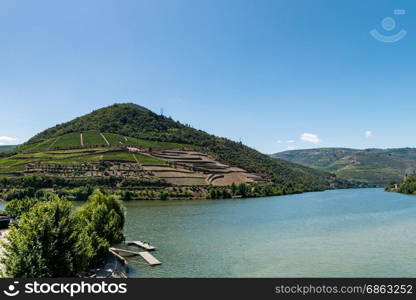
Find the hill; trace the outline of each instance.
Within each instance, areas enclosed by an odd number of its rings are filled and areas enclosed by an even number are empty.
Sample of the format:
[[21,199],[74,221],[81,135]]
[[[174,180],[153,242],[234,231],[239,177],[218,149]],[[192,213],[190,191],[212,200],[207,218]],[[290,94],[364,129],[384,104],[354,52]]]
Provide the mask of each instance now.
[[6,152],[10,150],[11,150],[17,146],[14,145],[0,145],[0,152]]
[[151,180],[160,180],[177,185],[209,185],[224,186],[249,182],[272,183],[279,187],[282,193],[290,193],[319,190],[338,187],[350,187],[356,184],[337,179],[335,175],[327,172],[313,169],[279,159],[274,159],[240,143],[206,133],[162,115],[158,115],[143,107],[133,104],[116,104],[98,110],[68,122],[54,126],[36,135],[26,143],[16,148],[6,157],[0,160],[0,176],[19,176],[33,173],[42,174],[64,175],[71,177],[104,177],[109,176],[143,178]]
[[318,148],[316,149],[294,150],[273,154],[272,157],[281,159],[337,174],[340,178],[363,181],[381,186],[383,186],[393,181],[396,182],[401,180],[405,174],[413,174],[416,169],[416,148],[380,149],[368,149],[362,150],[343,148]]

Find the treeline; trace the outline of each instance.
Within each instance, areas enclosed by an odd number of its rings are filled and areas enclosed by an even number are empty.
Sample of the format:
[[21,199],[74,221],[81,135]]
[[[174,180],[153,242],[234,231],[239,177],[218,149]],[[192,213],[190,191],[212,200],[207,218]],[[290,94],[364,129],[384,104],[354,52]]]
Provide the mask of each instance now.
[[[295,182],[287,182],[278,184],[270,183],[262,183],[256,182],[248,184],[233,185],[224,187],[204,186],[193,186],[187,187],[170,185],[164,181],[135,178],[106,177],[98,178],[89,177],[79,178],[69,178],[58,176],[28,175],[30,176],[3,178],[0,179],[0,199],[7,201],[29,197],[42,197],[48,192],[53,191],[53,193],[70,201],[86,201],[96,187],[108,193],[116,195],[122,200],[161,200],[176,199],[209,198],[213,199],[239,197],[253,197],[274,196],[301,193],[307,191],[321,191],[332,187],[323,184],[307,185]],[[357,187],[356,183],[351,183],[346,181],[341,185],[336,186],[346,188]]]
[[104,258],[107,254],[110,246],[119,243],[124,240],[123,230],[125,219],[123,205],[113,196],[105,195],[96,189],[89,197],[85,203],[74,211],[71,202],[50,193],[38,194],[33,197],[26,197],[22,199],[14,199],[7,203],[4,213],[14,218],[14,222],[2,245],[4,250],[0,262],[2,266],[2,276],[16,278],[63,277],[76,277],[84,275],[88,269],[102,263]]
[[111,176],[103,177],[79,177],[75,178],[59,176],[41,175],[27,175],[29,176],[13,177],[6,177],[0,178],[0,189],[21,188],[33,188],[37,189],[44,188],[52,188],[67,187],[71,188],[84,186],[88,185],[93,186],[99,186],[112,188],[119,187],[150,187],[171,186],[166,181],[155,178],[134,178],[136,177],[127,178]]
[[[70,188],[67,187],[51,189],[36,189],[32,187],[22,188],[14,188],[0,192],[0,199],[8,202],[16,199],[21,200],[27,198],[44,198],[51,194],[54,194],[69,201],[86,201],[94,191],[96,188],[100,188],[101,191],[106,194],[112,194],[116,196],[121,200],[125,201],[138,200],[157,200],[180,199],[186,199],[193,198],[194,196],[193,188],[177,187],[164,188],[162,187],[145,187],[133,189],[125,188],[127,189],[115,189],[90,186],[92,185],[83,186]],[[201,193],[201,189],[197,190]]]
[[[300,193],[304,192],[303,186],[299,185],[289,186],[282,186],[270,184],[262,184],[258,183],[244,184],[233,184],[228,187],[212,187],[208,188],[208,198],[213,199],[240,198],[259,197],[276,196],[292,194]],[[320,191],[326,189],[318,189],[318,188],[313,191]]]
[[118,195],[121,199],[125,201],[138,200],[158,200],[181,199],[187,199],[195,197],[191,190],[186,188],[176,187],[173,188],[165,189],[153,189],[131,190],[119,190],[115,191],[115,195]]

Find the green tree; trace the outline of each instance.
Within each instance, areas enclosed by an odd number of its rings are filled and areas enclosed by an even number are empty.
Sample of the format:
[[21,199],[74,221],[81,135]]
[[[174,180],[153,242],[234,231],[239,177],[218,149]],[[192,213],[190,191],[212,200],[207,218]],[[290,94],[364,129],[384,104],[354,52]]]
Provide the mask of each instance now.
[[34,206],[39,202],[51,200],[55,195],[51,193],[40,193],[38,191],[34,197],[17,198],[6,203],[5,210],[4,210],[7,215],[10,216],[16,220],[18,220],[22,214],[26,213],[27,212]]
[[16,220],[20,218],[21,215],[27,212],[35,205],[41,201],[37,198],[32,198],[26,197],[28,198],[20,199],[16,199],[11,201],[7,203],[5,209],[5,213]]
[[69,202],[56,197],[52,200],[38,203],[21,215],[17,226],[12,225],[11,229],[6,238],[6,242],[2,245],[4,248],[4,256],[0,259],[3,266],[4,277],[22,277],[26,278],[43,277],[74,277],[84,270],[88,262],[85,253],[85,248],[75,219],[71,216],[72,204]]
[[96,263],[102,256],[106,254],[110,246],[119,243],[124,240],[123,228],[125,220],[123,204],[111,195],[109,196],[105,195],[98,190],[96,190],[88,199],[84,205],[77,209],[74,215],[78,222],[79,229],[83,232],[82,238],[84,239],[85,246],[87,249],[87,254],[91,263]]
[[238,194],[242,196],[243,197],[247,197],[249,192],[249,186],[243,183],[238,185]]

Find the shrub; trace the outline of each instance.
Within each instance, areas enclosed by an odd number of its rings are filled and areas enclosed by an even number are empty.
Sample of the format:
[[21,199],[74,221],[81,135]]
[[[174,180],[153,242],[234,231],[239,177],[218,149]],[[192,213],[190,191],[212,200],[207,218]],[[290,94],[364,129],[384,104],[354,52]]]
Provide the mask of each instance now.
[[85,249],[77,226],[76,219],[71,216],[72,204],[69,202],[56,197],[53,200],[40,202],[36,204],[27,212],[22,214],[20,218],[17,226],[12,226],[4,244],[5,253],[1,261],[4,266],[3,271],[5,277],[21,277],[25,278],[46,277],[70,277],[77,276],[80,272],[84,270],[88,262],[85,253]]
[[113,196],[106,196],[97,189],[89,198],[85,204],[76,210],[75,217],[77,219],[80,230],[83,231],[86,245],[90,262],[95,264],[107,251],[109,246],[119,243],[124,240],[123,230],[125,219],[123,205]]

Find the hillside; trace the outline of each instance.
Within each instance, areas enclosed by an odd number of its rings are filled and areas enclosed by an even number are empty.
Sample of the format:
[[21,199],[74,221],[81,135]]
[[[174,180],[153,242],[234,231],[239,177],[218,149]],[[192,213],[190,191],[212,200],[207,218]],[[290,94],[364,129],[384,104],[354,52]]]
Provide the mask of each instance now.
[[319,148],[317,149],[294,150],[273,154],[272,157],[281,159],[337,174],[340,178],[363,181],[373,184],[383,186],[393,181],[400,181],[404,175],[413,173],[416,169],[416,148],[382,149],[368,149],[362,150],[343,148]]
[[18,147],[6,158],[0,160],[0,176],[18,176],[32,173],[53,174],[57,175],[98,177],[107,176],[137,177],[162,179],[172,184],[187,185],[212,185],[225,186],[233,183],[268,182],[280,186],[284,193],[310,191],[338,187],[347,187],[355,185],[338,179],[332,174],[291,163],[278,159],[274,159],[242,144],[218,137],[182,124],[170,118],[156,114],[145,108],[134,104],[115,104],[43,131],[32,138],[26,143]]
[[22,145],[14,149],[14,153],[0,160],[0,176],[16,176],[32,174],[63,175],[70,177],[103,177],[107,176],[122,177],[135,177],[153,181],[163,180],[170,184],[185,185],[210,185],[219,186],[234,183],[246,183],[264,180],[258,175],[249,173],[242,169],[219,163],[207,155],[196,151],[183,144],[152,141],[133,138],[110,133],[102,133],[95,131],[87,131],[80,133],[71,133],[56,137],[47,139],[31,144]]

